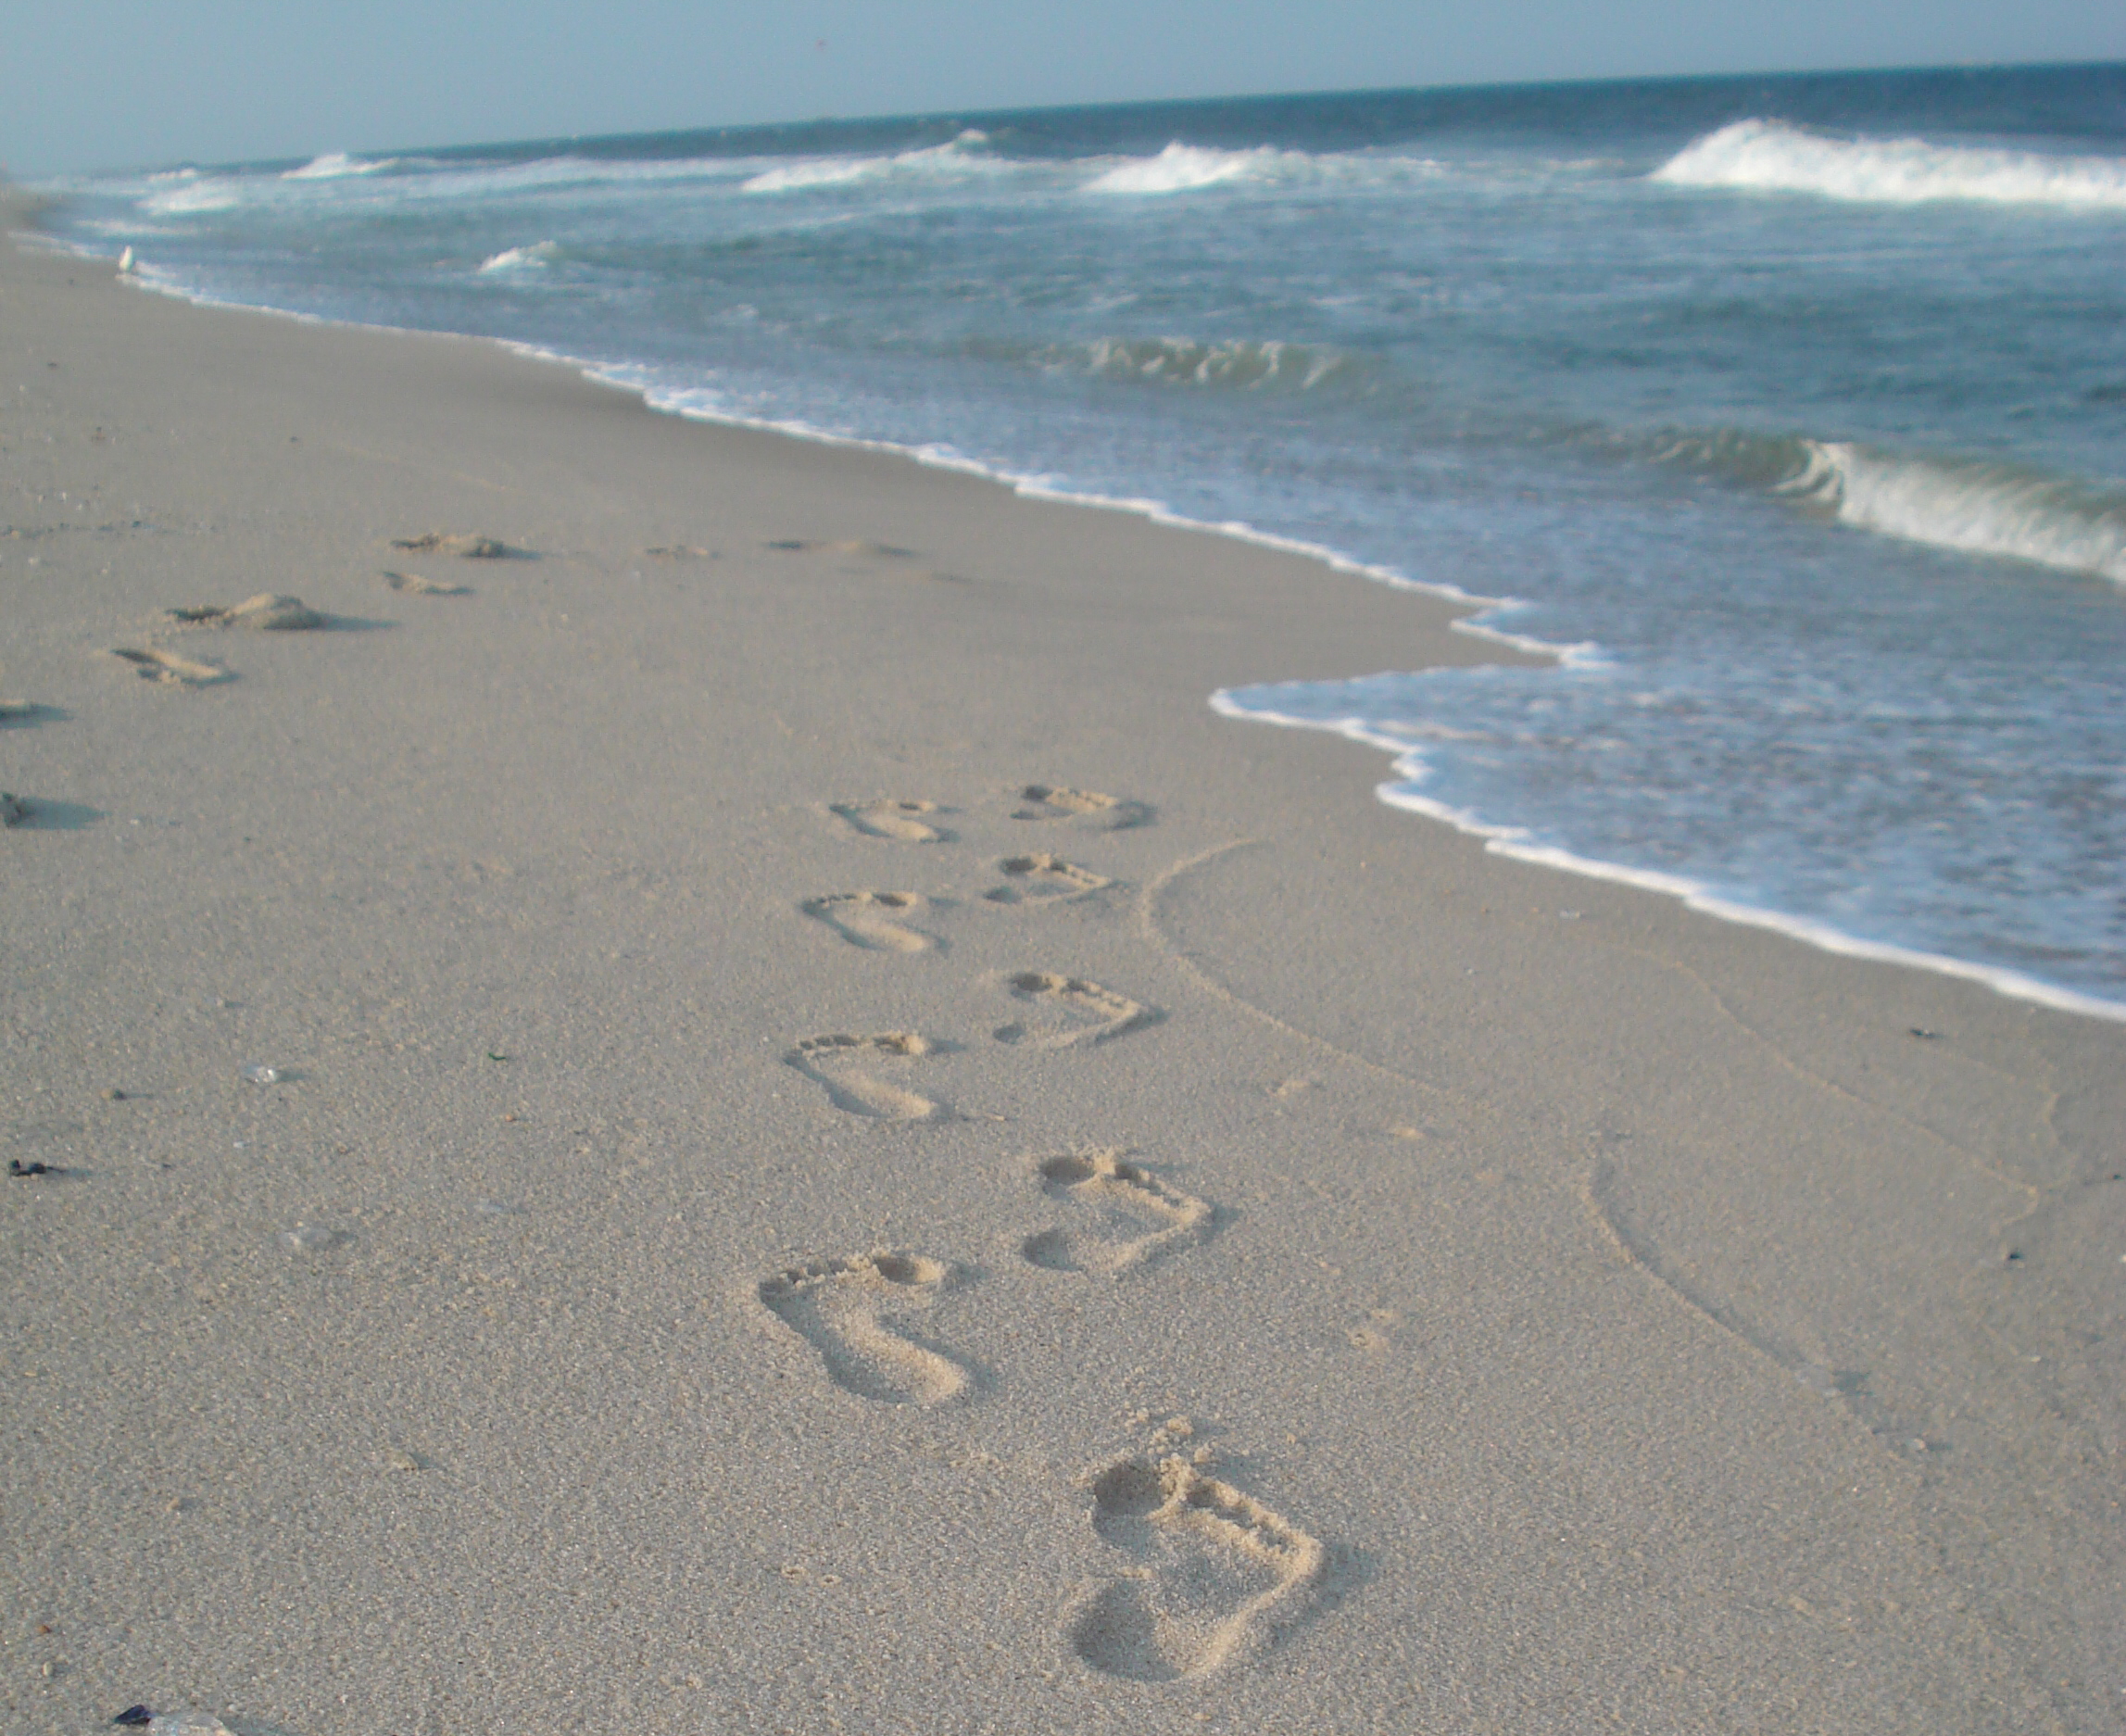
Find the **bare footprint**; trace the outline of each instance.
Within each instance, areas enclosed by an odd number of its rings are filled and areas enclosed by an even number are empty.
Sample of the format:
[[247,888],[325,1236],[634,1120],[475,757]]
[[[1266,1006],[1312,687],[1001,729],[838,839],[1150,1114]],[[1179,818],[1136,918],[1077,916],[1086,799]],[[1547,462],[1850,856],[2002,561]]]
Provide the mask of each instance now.
[[395,591],[417,595],[440,596],[461,596],[470,594],[470,586],[436,581],[416,574],[386,571],[379,574],[383,583]]
[[863,1398],[886,1403],[933,1405],[961,1395],[971,1385],[967,1368],[949,1357],[890,1328],[883,1319],[928,1306],[951,1276],[950,1268],[937,1261],[896,1251],[877,1251],[866,1255],[810,1260],[764,1280],[757,1288],[761,1302],[822,1355],[830,1379]]
[[1082,896],[1112,885],[1112,881],[1050,853],[1007,857],[999,863],[1008,881],[983,894],[988,900],[1001,903],[1043,903]]
[[931,1051],[931,1045],[917,1033],[897,1032],[867,1036],[830,1035],[802,1038],[784,1058],[786,1063],[822,1086],[837,1109],[871,1119],[908,1122],[935,1122],[953,1119],[950,1107],[882,1076],[881,1069],[921,1058]]
[[188,623],[271,631],[302,631],[318,629],[328,624],[327,617],[305,605],[299,598],[263,592],[233,606],[200,606],[174,608],[166,612],[174,619]]
[[1024,1239],[1021,1252],[1029,1263],[1052,1270],[1118,1274],[1202,1239],[1214,1217],[1207,1201],[1176,1189],[1115,1150],[1067,1152],[1039,1160],[1035,1167],[1048,1198],[1073,1209],[1076,1223],[1042,1230]]
[[775,552],[829,553],[862,558],[901,560],[913,558],[915,551],[864,539],[849,539],[835,541],[795,539],[774,539],[762,544],[764,547]]
[[112,654],[132,665],[142,678],[168,684],[192,686],[208,685],[229,679],[228,671],[156,648],[142,649],[114,648]]
[[881,799],[866,802],[832,804],[830,811],[865,836],[910,843],[930,843],[950,841],[953,834],[932,824],[927,817],[938,813],[937,803],[919,799]]
[[391,539],[391,547],[410,552],[440,552],[469,559],[503,559],[521,553],[496,538],[472,534],[429,532],[413,536]]
[[993,1034],[998,1041],[1051,1049],[1101,1043],[1155,1021],[1157,1011],[1089,981],[1048,972],[1022,972],[1010,976],[1007,987],[1013,997],[1064,1017],[1065,1023],[1037,1030],[1019,1021],[998,1027]]
[[928,950],[937,944],[932,937],[902,925],[893,918],[920,911],[927,901],[911,891],[864,891],[826,895],[805,900],[800,907],[804,912],[833,927],[845,940],[866,950],[911,953]]
[[1101,829],[1123,830],[1150,823],[1152,811],[1143,802],[1120,799],[1099,792],[1029,783],[1019,793],[1020,806],[1013,810],[1012,818],[1025,821],[1053,821],[1090,815],[1098,820]]
[[1200,1677],[1235,1661],[1268,1638],[1277,1613],[1319,1580],[1326,1556],[1320,1543],[1261,1503],[1174,1454],[1155,1463],[1135,1455],[1111,1466],[1092,1479],[1092,1525],[1103,1540],[1134,1558],[1133,1565],[1078,1605],[1068,1629],[1073,1650],[1091,1667],[1110,1675],[1151,1683]]

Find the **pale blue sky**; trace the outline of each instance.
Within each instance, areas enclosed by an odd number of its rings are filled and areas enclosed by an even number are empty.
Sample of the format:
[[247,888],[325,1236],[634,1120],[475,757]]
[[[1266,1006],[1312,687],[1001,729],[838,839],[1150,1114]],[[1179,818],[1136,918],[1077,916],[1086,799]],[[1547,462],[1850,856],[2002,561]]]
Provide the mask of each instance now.
[[1702,72],[2126,58],[2126,6],[2116,0],[1794,0],[1738,8],[1704,0],[1083,0],[1069,8],[985,0],[770,0],[741,6],[683,0],[376,0],[328,8],[294,0],[13,0],[0,27],[0,161],[18,176],[182,160],[214,161],[789,120],[1254,93]]

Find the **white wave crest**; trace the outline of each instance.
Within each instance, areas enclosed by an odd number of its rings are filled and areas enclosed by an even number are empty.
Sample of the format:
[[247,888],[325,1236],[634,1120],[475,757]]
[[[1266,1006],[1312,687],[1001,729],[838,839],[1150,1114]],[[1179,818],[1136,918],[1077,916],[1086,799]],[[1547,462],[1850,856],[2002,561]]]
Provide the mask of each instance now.
[[151,193],[139,202],[141,209],[153,216],[174,216],[205,213],[233,208],[244,203],[244,192],[237,182],[219,177],[182,178]]
[[478,270],[484,274],[505,274],[531,270],[543,270],[560,256],[560,248],[556,241],[545,240],[534,245],[507,249],[485,259]]
[[1694,142],[1653,173],[1651,180],[1676,185],[1814,194],[1843,201],[1904,205],[1954,200],[2126,212],[2126,158],[2052,157],[2016,151],[1933,145],[1918,139],[1840,140],[1769,120],[1755,119],[1735,122]]
[[992,170],[1004,166],[983,152],[988,135],[970,128],[945,144],[881,156],[816,157],[780,164],[753,174],[742,183],[739,191],[759,195],[854,183],[897,174],[954,178]]
[[1338,350],[1276,340],[1204,343],[1176,336],[1153,339],[1105,338],[1068,349],[1046,352],[1050,365],[1074,366],[1109,379],[1239,389],[1309,388],[1352,371],[1357,364],[1353,357]]
[[1257,176],[1276,167],[1286,154],[1267,146],[1238,151],[1184,145],[1173,141],[1155,157],[1128,160],[1106,170],[1088,183],[1086,191],[1103,194],[1158,195],[1195,190]]
[[354,157],[344,152],[332,152],[319,156],[304,166],[284,172],[281,179],[296,181],[312,180],[327,180],[371,174],[391,167],[396,162],[396,158],[365,159]]
[[2126,497],[2097,493],[2056,477],[2035,476],[1994,464],[1893,458],[1853,444],[1804,441],[1807,467],[1779,490],[1830,507],[1842,522],[1921,543],[1991,556],[2017,559],[2126,584]]

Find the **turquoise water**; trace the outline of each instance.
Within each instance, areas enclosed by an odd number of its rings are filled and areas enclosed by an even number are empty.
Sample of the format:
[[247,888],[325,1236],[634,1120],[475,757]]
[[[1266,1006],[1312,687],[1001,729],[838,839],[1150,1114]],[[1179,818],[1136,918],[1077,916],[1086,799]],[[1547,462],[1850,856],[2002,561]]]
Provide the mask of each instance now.
[[1726,913],[1965,965],[2017,993],[2106,1011],[2126,1000],[2126,69],[2115,67],[1311,96],[328,156],[305,163],[189,166],[57,182],[59,237],[107,254],[132,245],[155,287],[337,319],[489,334],[574,359],[677,412],[883,443],[1044,489],[1125,501],[1325,549],[1381,577],[1488,599],[1473,626],[1561,650],[1554,669],[1354,673],[1352,681],[1264,686],[1216,696],[1230,714],[1343,730],[1397,754],[1384,797],[1493,837],[1502,848],[1685,891]]

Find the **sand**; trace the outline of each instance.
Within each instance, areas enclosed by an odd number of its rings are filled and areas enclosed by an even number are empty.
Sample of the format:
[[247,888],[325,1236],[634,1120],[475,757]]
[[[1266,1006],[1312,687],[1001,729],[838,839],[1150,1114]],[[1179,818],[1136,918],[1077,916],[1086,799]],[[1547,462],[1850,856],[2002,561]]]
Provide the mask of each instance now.
[[[2126,1708],[2126,1029],[1696,915],[1670,899],[1514,862],[1377,801],[1377,752],[1214,715],[1218,686],[1483,659],[1446,606],[1235,541],[1049,502],[887,458],[659,418],[629,396],[486,346],[190,308],[116,282],[107,264],[0,250],[0,782],[24,807],[1,839],[0,1155],[47,1173],[0,1178],[0,1437],[6,1476],[0,1691],[8,1732],[86,1731],[135,1702],[296,1736],[573,1731],[2115,1731]],[[319,629],[251,634],[168,610],[297,598]]]

